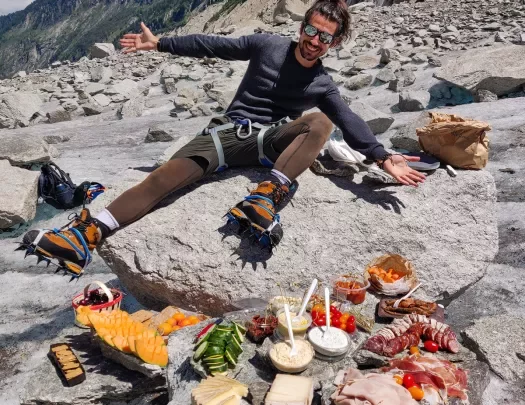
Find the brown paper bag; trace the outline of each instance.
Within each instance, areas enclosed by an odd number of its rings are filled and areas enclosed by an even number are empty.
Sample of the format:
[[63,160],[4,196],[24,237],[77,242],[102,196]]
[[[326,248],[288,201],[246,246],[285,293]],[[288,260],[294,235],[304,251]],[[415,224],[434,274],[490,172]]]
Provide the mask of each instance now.
[[464,119],[456,115],[437,113],[429,113],[431,119],[431,123],[425,127],[416,129],[420,145],[425,152],[435,156],[444,162],[458,168],[467,169],[480,169],[485,167],[488,161],[488,155],[489,141],[486,135],[486,131],[490,131],[492,127],[487,123],[468,119]]

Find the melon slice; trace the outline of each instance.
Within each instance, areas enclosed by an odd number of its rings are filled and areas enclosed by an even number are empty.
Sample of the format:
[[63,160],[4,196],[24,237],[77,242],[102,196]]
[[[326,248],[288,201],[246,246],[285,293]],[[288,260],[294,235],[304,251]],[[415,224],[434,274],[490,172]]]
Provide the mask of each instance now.
[[149,340],[143,339],[139,339],[135,341],[135,346],[137,354],[144,362],[151,364],[158,365],[162,367],[167,366],[168,362],[168,355],[167,346],[163,345],[162,346],[158,345],[151,344]]
[[112,341],[117,349],[123,352],[127,353],[131,353],[131,351],[128,340],[126,337],[120,336],[116,336],[112,338]]
[[136,343],[136,336],[129,336],[127,337],[128,343],[128,345],[130,349],[130,352],[136,354],[135,341]]

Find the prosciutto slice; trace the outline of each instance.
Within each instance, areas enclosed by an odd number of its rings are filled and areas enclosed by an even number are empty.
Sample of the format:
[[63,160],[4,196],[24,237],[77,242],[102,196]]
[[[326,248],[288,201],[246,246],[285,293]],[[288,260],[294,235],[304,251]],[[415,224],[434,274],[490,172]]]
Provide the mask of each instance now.
[[436,390],[444,400],[448,397],[456,397],[462,400],[467,400],[467,374],[465,370],[459,368],[453,363],[449,361],[439,359],[431,355],[420,356],[412,355],[401,359],[394,359],[389,362],[391,366],[385,367],[381,370],[386,371],[397,370],[414,375],[415,381],[419,384],[429,386]]

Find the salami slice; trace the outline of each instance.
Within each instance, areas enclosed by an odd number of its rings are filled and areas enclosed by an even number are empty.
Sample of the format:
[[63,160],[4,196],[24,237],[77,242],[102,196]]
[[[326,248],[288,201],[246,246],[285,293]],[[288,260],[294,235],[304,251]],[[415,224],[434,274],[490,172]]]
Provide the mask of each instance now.
[[387,341],[383,336],[379,335],[375,335],[367,340],[367,341],[363,347],[365,349],[377,354],[383,354],[383,350],[385,346],[387,343]]
[[441,349],[441,340],[443,336],[443,333],[439,332],[437,332],[434,337],[433,341],[438,344],[438,347],[439,345]]
[[447,345],[448,350],[453,353],[458,353],[460,349],[460,346],[458,341],[454,339],[453,340],[449,340]]
[[403,350],[407,349],[410,345],[410,339],[408,334],[403,334],[400,338],[402,342],[403,347],[402,350]]

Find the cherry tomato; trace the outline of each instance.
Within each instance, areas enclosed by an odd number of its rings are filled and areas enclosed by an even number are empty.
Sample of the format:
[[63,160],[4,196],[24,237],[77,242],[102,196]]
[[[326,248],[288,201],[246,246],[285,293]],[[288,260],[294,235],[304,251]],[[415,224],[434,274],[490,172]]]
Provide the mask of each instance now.
[[340,318],[340,319],[342,323],[346,323],[348,320],[350,316],[350,314],[348,313],[343,313]]
[[331,313],[334,313],[339,312],[337,308],[335,306],[331,305],[330,305],[329,309]]
[[351,323],[355,324],[355,317],[352,315],[350,315],[347,321],[347,323]]
[[315,320],[314,323],[317,326],[325,326],[326,324],[326,319],[323,315],[323,317],[320,317]]
[[340,328],[341,324],[341,322],[339,318],[337,318],[333,317],[335,318],[331,320],[331,326],[338,328]]
[[437,343],[433,341],[429,340],[426,340],[424,344],[425,349],[430,352],[433,353],[437,352],[439,349],[439,347]]
[[346,331],[348,333],[354,333],[356,329],[356,327],[355,323],[347,322]]
[[311,312],[311,316],[313,320],[317,319],[319,315],[319,312],[316,310],[312,310]]
[[414,378],[412,374],[404,374],[403,379],[403,383],[404,387],[408,389],[416,384]]
[[402,385],[403,383],[403,377],[399,375],[394,375],[393,377],[395,380],[397,384]]
[[347,327],[347,324],[345,323],[341,323],[340,327],[339,328],[344,331],[346,331]]
[[410,346],[409,352],[410,350],[410,354],[414,354],[419,355],[420,353],[419,347],[417,346],[412,346],[411,348]]
[[413,399],[419,401],[423,399],[424,397],[424,391],[419,386],[415,385],[408,388],[408,389]]
[[324,305],[322,304],[317,304],[313,306],[312,311],[313,313],[313,311],[320,312],[322,311],[323,313],[325,310]]

